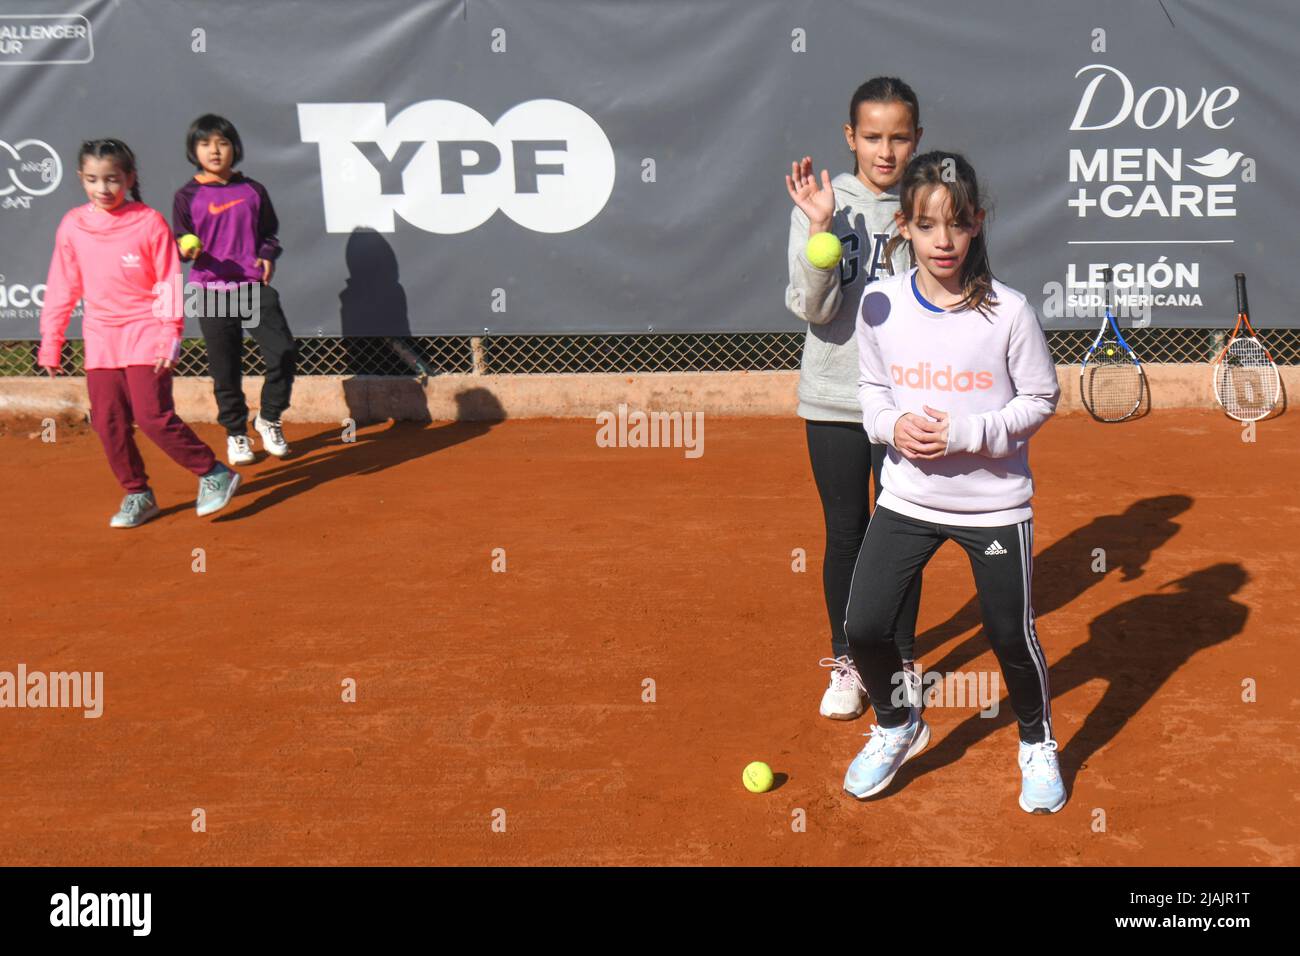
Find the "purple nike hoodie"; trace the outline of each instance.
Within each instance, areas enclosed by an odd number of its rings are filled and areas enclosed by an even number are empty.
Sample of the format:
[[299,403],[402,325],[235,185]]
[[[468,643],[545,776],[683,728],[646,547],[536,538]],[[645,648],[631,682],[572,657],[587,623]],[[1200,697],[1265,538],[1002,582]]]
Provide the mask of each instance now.
[[201,240],[202,250],[193,262],[189,281],[213,288],[230,289],[244,282],[261,282],[262,274],[256,259],[276,260],[282,252],[277,236],[278,220],[265,186],[235,171],[225,184],[207,174],[198,174],[175,192],[172,225],[176,238],[192,232]]

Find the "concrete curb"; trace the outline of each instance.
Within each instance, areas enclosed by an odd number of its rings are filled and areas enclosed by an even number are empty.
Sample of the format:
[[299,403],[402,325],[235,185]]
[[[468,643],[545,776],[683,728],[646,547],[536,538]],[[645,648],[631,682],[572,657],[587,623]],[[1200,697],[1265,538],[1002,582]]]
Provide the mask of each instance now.
[[[424,387],[409,378],[358,376],[302,376],[294,384],[293,407],[284,419],[291,422],[340,423],[349,418],[360,424],[389,420],[434,421],[471,421],[540,418],[593,418],[600,411],[615,411],[620,403],[639,410],[698,412],[720,416],[795,416],[798,371],[754,371],[748,372],[616,374],[452,375],[432,377]],[[0,377],[0,419],[84,417],[89,406],[84,378]],[[1151,408],[1217,408],[1211,393],[1210,364],[1154,364],[1145,366],[1150,386]],[[210,378],[188,377],[173,380],[177,409],[186,421],[210,423],[217,419]],[[1058,376],[1062,391],[1060,413],[1081,411],[1077,366],[1058,366]],[[262,378],[245,377],[243,385],[251,409],[257,409]],[[1300,367],[1282,367],[1283,394],[1300,387]]]

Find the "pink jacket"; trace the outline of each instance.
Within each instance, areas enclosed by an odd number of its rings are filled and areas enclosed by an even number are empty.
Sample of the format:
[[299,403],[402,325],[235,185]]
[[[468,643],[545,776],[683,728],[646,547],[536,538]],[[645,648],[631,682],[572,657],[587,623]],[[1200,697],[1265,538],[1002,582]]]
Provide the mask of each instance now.
[[37,363],[57,367],[69,320],[77,301],[84,298],[83,332],[86,369],[121,368],[130,365],[152,365],[160,358],[178,358],[184,321],[180,263],[172,232],[161,214],[140,202],[126,202],[112,212],[104,212],[88,203],[68,211],[58,227],[40,322],[41,342]]

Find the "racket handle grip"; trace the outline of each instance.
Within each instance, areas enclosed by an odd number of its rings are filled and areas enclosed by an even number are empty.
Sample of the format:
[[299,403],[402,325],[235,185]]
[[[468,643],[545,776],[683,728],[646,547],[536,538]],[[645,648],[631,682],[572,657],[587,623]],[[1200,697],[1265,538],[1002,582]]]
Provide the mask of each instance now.
[[1246,288],[1246,278],[1244,273],[1235,273],[1237,305],[1237,313],[1240,315],[1248,314],[1248,308]]
[[1105,302],[1107,309],[1113,311],[1113,270],[1109,267],[1103,269],[1101,275],[1103,283],[1104,295]]

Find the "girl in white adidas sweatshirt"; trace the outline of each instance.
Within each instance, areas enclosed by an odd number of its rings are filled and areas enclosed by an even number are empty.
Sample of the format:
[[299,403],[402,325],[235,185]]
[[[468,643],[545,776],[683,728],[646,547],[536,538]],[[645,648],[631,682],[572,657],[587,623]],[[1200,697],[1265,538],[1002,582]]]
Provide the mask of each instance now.
[[1047,664],[1036,634],[1032,600],[1032,477],[1028,462],[1028,439],[1053,413],[1060,395],[1055,368],[1037,317],[1023,295],[992,278],[983,231],[984,212],[975,171],[959,154],[932,152],[913,158],[901,181],[898,244],[908,244],[916,268],[868,287],[861,300],[856,328],[860,365],[858,393],[867,435],[890,446],[882,475],[883,487],[858,560],[875,573],[854,579],[845,618],[850,651],[877,713],[870,740],[848,769],[844,788],[860,799],[884,791],[901,765],[928,744],[929,730],[907,693],[891,625],[928,560],[945,541],[954,540],[968,553],[988,635],[998,658],[1020,729],[1021,807],[1028,812],[1056,812],[1066,803],[1052,731]]
[[[798,414],[804,418],[810,463],[823,508],[826,536],[822,578],[830,626],[831,655],[820,662],[832,671],[819,708],[824,718],[856,719],[865,711],[865,696],[851,660],[844,631],[845,610],[856,563],[871,512],[872,475],[877,497],[881,494],[880,473],[886,446],[869,438],[862,427],[862,411],[857,399],[858,351],[853,331],[862,288],[906,266],[901,249],[892,265],[885,250],[890,239],[897,234],[898,182],[921,137],[919,102],[913,90],[897,77],[875,77],[862,84],[853,94],[843,131],[855,168],[833,178],[823,169],[819,183],[809,156],[793,164],[785,185],[793,202],[788,235],[789,284],[786,291],[786,307],[807,324],[798,391]],[[840,239],[844,251],[841,261],[825,269],[812,265],[805,252],[810,236],[830,231]],[[895,637],[905,661],[913,659],[920,580],[895,624]]]

